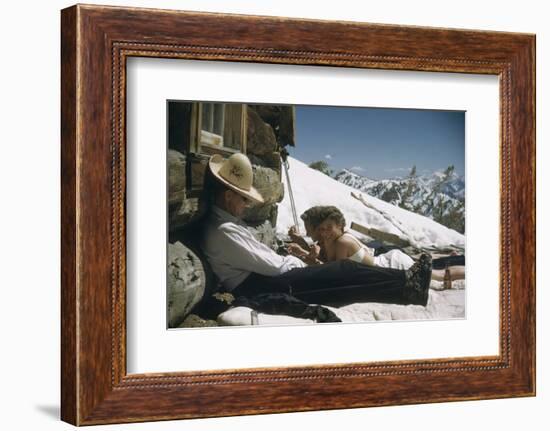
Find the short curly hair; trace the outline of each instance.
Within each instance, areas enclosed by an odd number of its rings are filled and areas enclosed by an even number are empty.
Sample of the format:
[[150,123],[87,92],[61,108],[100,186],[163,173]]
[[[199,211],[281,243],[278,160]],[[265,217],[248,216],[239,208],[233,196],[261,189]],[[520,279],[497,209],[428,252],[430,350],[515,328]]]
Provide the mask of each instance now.
[[322,217],[322,212],[323,206],[314,206],[305,211],[300,217],[304,222],[310,225],[314,228],[318,227],[323,220]]
[[314,228],[317,228],[323,221],[327,220],[331,220],[341,227],[344,228],[346,224],[345,218],[343,214],[337,207],[333,206],[314,206],[305,211],[301,216],[302,220],[310,225]]
[[323,206],[321,213],[321,222],[327,220],[331,220],[336,224],[343,229],[346,225],[346,221],[344,216],[342,212],[338,208],[334,206]]

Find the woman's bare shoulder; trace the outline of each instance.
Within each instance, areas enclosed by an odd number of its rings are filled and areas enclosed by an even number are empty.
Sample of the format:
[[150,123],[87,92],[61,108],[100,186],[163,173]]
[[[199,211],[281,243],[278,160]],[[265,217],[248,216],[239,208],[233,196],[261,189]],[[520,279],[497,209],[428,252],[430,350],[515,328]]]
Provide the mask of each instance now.
[[347,234],[343,234],[345,235],[340,236],[335,242],[336,247],[340,249],[344,248],[349,249],[353,249],[358,248],[357,242]]

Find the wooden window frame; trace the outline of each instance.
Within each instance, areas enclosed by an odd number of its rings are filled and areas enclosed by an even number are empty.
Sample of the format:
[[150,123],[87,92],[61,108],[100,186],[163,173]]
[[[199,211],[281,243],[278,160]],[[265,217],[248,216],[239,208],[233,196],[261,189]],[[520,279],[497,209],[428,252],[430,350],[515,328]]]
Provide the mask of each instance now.
[[211,155],[215,154],[219,154],[225,157],[228,157],[235,153],[241,152],[246,154],[247,144],[247,118],[246,109],[247,105],[243,103],[243,110],[241,118],[241,146],[239,150],[224,146],[212,145],[202,142],[201,138],[202,124],[202,115],[199,114],[202,112],[202,102],[193,103],[192,114],[192,122],[191,151],[197,154]]

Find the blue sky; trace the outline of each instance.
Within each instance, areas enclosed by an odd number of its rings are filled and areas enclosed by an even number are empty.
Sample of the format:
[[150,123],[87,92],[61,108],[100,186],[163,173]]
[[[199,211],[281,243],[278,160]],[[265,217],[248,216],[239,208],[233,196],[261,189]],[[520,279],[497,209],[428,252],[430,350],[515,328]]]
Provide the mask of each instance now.
[[414,164],[417,168],[417,173],[421,174],[443,169],[452,164],[458,174],[464,175],[465,153],[465,113],[456,111],[334,107],[296,105],[296,146],[289,149],[291,156],[309,164],[314,161],[325,160],[335,172],[347,168],[374,179],[380,179],[407,175]]

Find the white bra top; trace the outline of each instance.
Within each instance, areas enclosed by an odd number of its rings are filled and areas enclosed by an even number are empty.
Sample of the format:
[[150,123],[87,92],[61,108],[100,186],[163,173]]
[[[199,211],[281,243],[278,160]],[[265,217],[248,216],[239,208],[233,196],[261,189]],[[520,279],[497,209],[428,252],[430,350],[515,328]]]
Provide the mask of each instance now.
[[363,262],[366,251],[365,250],[362,246],[359,250],[352,255],[348,257],[348,259],[359,263]]
[[374,254],[372,249],[366,246],[359,241],[356,237],[351,234],[347,232],[344,232],[344,235],[347,235],[351,237],[356,242],[360,245],[360,248],[352,255],[348,257],[348,259],[357,262],[363,262],[364,258],[367,253],[372,256]]

